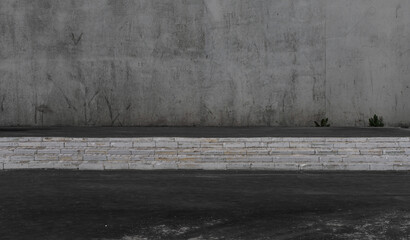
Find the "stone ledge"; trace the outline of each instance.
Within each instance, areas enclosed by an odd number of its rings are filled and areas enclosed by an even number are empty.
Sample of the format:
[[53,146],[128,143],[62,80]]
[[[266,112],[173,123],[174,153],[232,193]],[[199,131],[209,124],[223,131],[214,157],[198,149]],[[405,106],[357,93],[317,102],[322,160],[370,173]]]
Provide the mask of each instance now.
[[23,137],[5,137],[0,139],[0,169],[19,169],[42,168],[90,170],[131,169],[149,170],[164,169],[243,170],[285,170],[289,171],[330,170],[368,170],[375,171],[388,170],[405,171],[410,170],[410,137],[384,138],[288,138],[284,137],[232,138],[186,138],[174,137],[128,138],[103,138]]

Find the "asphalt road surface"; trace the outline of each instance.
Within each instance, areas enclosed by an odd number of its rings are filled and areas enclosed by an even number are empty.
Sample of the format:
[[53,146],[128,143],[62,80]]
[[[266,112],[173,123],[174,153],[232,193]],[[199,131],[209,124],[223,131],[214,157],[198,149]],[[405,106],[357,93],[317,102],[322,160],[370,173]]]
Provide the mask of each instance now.
[[0,171],[0,239],[121,239],[125,240],[158,239],[410,239],[410,174],[403,172],[345,172],[333,173],[235,172],[179,171],[111,171],[98,172],[43,170],[33,171]]
[[336,127],[324,128],[302,127],[60,127],[38,128],[11,127],[7,128],[3,128],[0,128],[0,137],[191,137],[195,138],[202,137],[410,137],[410,129],[402,128],[386,128],[356,127]]

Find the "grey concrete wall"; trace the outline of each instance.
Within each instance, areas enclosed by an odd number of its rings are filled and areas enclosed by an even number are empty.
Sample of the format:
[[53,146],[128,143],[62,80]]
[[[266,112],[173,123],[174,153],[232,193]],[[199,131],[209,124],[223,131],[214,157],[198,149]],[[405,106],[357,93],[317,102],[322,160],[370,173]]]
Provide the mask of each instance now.
[[0,5],[0,125],[10,126],[19,125],[43,126],[58,125],[83,125],[130,126],[147,125],[268,126],[311,126],[313,120],[328,116],[334,126],[363,126],[367,124],[367,118],[374,113],[384,116],[386,123],[391,126],[410,122],[410,5],[408,0],[164,0],[1,0]]

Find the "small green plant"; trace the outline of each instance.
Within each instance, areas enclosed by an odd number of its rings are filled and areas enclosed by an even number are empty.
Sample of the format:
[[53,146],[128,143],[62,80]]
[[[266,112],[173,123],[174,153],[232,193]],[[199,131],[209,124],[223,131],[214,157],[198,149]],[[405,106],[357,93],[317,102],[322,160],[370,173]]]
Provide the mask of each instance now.
[[328,122],[328,118],[324,118],[326,119],[322,119],[320,122],[320,124],[316,121],[314,121],[314,122],[317,128],[318,127],[330,127],[330,124]]
[[382,127],[384,126],[383,117],[380,116],[380,117],[375,114],[374,115],[373,117],[369,119],[369,126],[372,127]]

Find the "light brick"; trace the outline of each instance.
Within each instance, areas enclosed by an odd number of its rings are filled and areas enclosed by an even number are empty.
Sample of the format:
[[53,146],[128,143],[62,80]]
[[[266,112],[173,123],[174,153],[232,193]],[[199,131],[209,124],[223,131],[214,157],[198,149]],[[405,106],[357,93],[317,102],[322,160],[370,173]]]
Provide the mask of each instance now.
[[12,150],[0,150],[0,156],[11,155],[15,152]]
[[128,170],[129,168],[129,166],[127,162],[104,162],[103,165],[105,170]]
[[370,166],[370,170],[373,171],[390,171],[394,170],[394,165],[390,163],[384,164],[380,164],[382,163],[376,164],[373,163],[368,166]]
[[323,170],[323,164],[319,163],[305,163],[303,164],[299,164],[299,170],[302,171],[318,171]]
[[221,156],[217,155],[217,156],[208,155],[210,156],[203,156],[200,160],[200,161],[205,162],[218,162],[220,163],[225,161],[225,159]]
[[81,162],[69,161],[59,161],[54,163],[54,168],[57,169],[79,169],[79,165],[80,165],[82,161]]
[[245,156],[246,154],[247,153],[245,149],[225,149],[224,154],[225,155],[241,155]]
[[4,168],[5,170],[10,169],[50,169],[54,168],[54,163],[52,162],[30,162],[26,163],[6,163],[4,164]]
[[245,148],[245,143],[241,142],[225,142],[224,144],[223,142],[223,147],[226,148]]
[[202,155],[223,155],[225,151],[222,149],[202,149]]
[[376,144],[376,148],[396,148],[400,147],[400,146],[398,142],[390,142],[386,143],[378,143]]
[[87,145],[87,143],[85,142],[66,142],[65,141],[64,146],[68,148],[83,147],[86,147]]
[[343,161],[343,157],[345,157],[341,155],[339,156],[320,156],[319,158],[319,162],[324,163],[329,163],[336,164],[334,163],[341,164]]
[[131,162],[127,165],[129,165],[129,169],[136,170],[152,170],[154,169],[152,164],[147,164],[139,162]]
[[190,142],[194,143],[194,142],[198,143],[202,141],[201,138],[195,138],[181,137],[178,137],[174,138],[174,141],[179,143],[180,142],[190,143]]
[[292,152],[292,154],[297,155],[313,155],[315,154],[315,150],[313,149],[293,149]]
[[44,149],[38,149],[37,152],[39,154],[58,154],[60,153],[60,149],[53,149],[48,148]]
[[178,159],[179,162],[183,161],[184,162],[198,162],[202,159],[201,158],[200,156],[192,156],[182,155],[178,155],[177,159]]
[[224,157],[224,161],[229,162],[227,163],[232,162],[247,162],[245,163],[250,162],[247,160],[249,159],[243,156],[227,156],[229,157]]
[[159,156],[155,156],[155,161],[164,162],[177,162],[179,160],[178,157],[179,156],[173,155],[161,155]]
[[154,138],[150,137],[141,137],[139,138],[135,138],[134,137],[133,142],[154,142]]
[[279,170],[292,171],[298,171],[299,169],[299,165],[294,163],[279,163],[275,162],[274,164],[275,168],[275,170]]
[[18,142],[20,138],[21,139],[20,137],[19,137],[0,137],[0,142]]
[[84,150],[82,149],[61,149],[60,152],[62,154],[80,154],[84,152]]
[[337,152],[338,155],[359,155],[360,153],[359,149],[354,149],[345,148],[341,149],[338,149]]
[[355,171],[366,171],[370,170],[370,168],[369,164],[323,164],[323,170],[330,171],[344,171],[348,170]]
[[229,170],[250,170],[251,168],[251,163],[227,163],[226,165],[226,169]]
[[399,145],[399,147],[404,148],[410,148],[410,142],[400,142]]
[[338,154],[338,151],[333,149],[315,149],[315,154],[318,155],[334,155]]
[[39,147],[41,146],[41,142],[19,142],[17,143],[19,147],[30,147],[34,148],[35,147]]
[[13,161],[34,161],[34,154],[32,155],[14,155],[10,156],[10,160]]
[[385,157],[381,156],[346,156],[348,157],[343,157],[343,162],[348,163],[368,163],[381,162],[385,161]]
[[155,146],[158,148],[169,148],[176,149],[178,146],[179,145],[175,142],[170,142],[158,141],[160,142],[155,142]]
[[281,149],[275,149],[270,151],[269,154],[272,155],[291,155],[292,153],[292,149],[288,148],[283,148]]
[[25,142],[40,142],[42,141],[42,137],[20,137],[18,138],[14,141]]
[[113,155],[131,155],[131,151],[126,149],[111,149],[113,150],[108,150],[108,154]]
[[200,145],[201,143],[201,148],[223,148],[223,143],[219,142],[220,143],[216,142],[218,143],[206,142],[201,142]]
[[149,156],[153,156],[155,152],[154,150],[131,150],[133,156],[134,155],[142,155]]
[[351,149],[356,147],[356,143],[352,142],[334,142],[333,145],[334,148],[347,148]]
[[275,166],[274,163],[260,162],[255,162],[251,164],[251,169],[254,170],[275,170]]
[[177,150],[167,149],[159,149],[155,150],[155,155],[177,155]]
[[384,150],[378,149],[361,149],[359,150],[361,155],[382,155],[383,151]]
[[58,159],[60,162],[71,161],[82,161],[83,159],[82,155],[76,154],[59,154]]
[[84,152],[86,154],[102,154],[104,155],[108,154],[109,149],[107,148],[87,148],[89,149],[85,149]]
[[120,138],[112,138],[106,139],[110,142],[122,142],[131,143],[137,140],[136,138],[128,138],[122,137]]
[[264,156],[248,156],[246,157],[247,161],[249,161],[253,163],[258,162],[273,162],[273,158],[272,157]]
[[386,150],[383,150],[383,154],[386,155],[401,155],[405,154],[405,150],[403,149],[390,149]]
[[97,161],[85,161],[87,162],[83,162],[78,166],[79,170],[104,170],[104,167],[103,162]]
[[14,148],[14,154],[19,155],[31,155],[36,153],[37,151],[37,149],[29,149],[23,148],[25,149],[20,148],[16,148],[15,150]]
[[107,160],[107,159],[106,155],[100,155],[88,154],[84,154],[83,156],[83,160],[86,161],[103,161]]
[[15,146],[14,147],[18,146],[18,143],[16,142],[0,142],[0,147],[11,147]]
[[289,148],[290,145],[289,142],[270,142],[269,144],[268,142],[268,147],[271,148]]
[[4,170],[15,169],[28,169],[29,165],[28,163],[21,163],[7,162],[9,163],[5,163],[3,164],[3,168]]
[[178,142],[178,148],[200,148],[201,145],[200,142]]
[[405,163],[403,164],[395,164],[393,165],[393,169],[397,171],[410,171],[410,163]]
[[254,148],[252,149],[247,149],[246,152],[247,155],[269,155],[270,151],[265,148]]
[[317,148],[322,149],[320,148],[328,149],[332,149],[334,148],[334,144],[332,143],[326,143],[318,142],[320,143],[313,142],[311,145],[312,148]]
[[290,142],[289,145],[290,148],[310,148],[311,146],[311,144],[310,143],[302,142]]
[[62,148],[64,147],[64,143],[62,142],[42,142],[41,141],[40,146],[48,148]]
[[178,155],[201,155],[201,149],[197,148],[191,148],[187,149],[178,149]]
[[153,141],[149,142],[133,142],[133,147],[136,148],[155,148],[155,142]]
[[61,137],[43,137],[42,140],[44,142],[63,142],[68,141],[67,138]]
[[164,169],[168,170],[171,169],[171,170],[174,169],[174,170],[178,169],[178,164],[175,162],[164,162],[160,161],[158,162],[153,162],[153,166],[152,164],[153,169],[159,169],[157,170]]
[[116,162],[122,161],[127,162],[131,160],[131,155],[107,155],[107,160],[110,161],[118,161]]
[[356,145],[356,148],[363,149],[368,148],[373,149],[377,148],[377,144],[373,143],[370,143],[367,142],[363,143],[358,143],[354,144]]
[[133,142],[112,142],[109,144],[113,147],[128,148],[134,147],[133,146]]
[[248,148],[266,148],[268,145],[268,143],[266,142],[245,142],[245,147]]
[[204,169],[202,164],[201,163],[187,162],[183,162],[181,163],[177,163],[177,168],[183,170],[202,170]]
[[101,142],[95,141],[91,141],[93,142],[87,142],[87,147],[108,147],[110,146],[110,142],[106,141]]
[[58,154],[36,154],[35,157],[35,161],[58,161],[59,159]]
[[406,141],[409,139],[407,138],[391,137],[371,137],[373,138],[368,138],[367,142],[382,142],[384,143],[389,142],[393,142]]
[[317,163],[319,162],[319,158],[320,157],[311,155],[309,156],[288,156],[284,155],[286,156],[273,156],[272,160],[274,161],[272,162],[283,163],[304,163],[308,162],[313,163]]
[[153,156],[146,156],[136,155],[132,155],[131,157],[131,161],[140,161],[145,163],[147,162],[151,162],[155,160],[155,157]]

